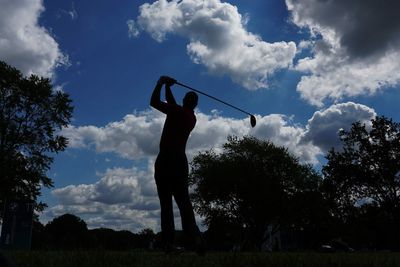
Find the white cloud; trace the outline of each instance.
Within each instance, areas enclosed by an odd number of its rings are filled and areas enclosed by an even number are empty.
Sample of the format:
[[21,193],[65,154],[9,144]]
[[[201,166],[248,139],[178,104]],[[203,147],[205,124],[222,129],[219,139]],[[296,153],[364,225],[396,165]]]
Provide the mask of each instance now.
[[1,1],[0,16],[0,59],[17,68],[27,75],[34,73],[42,76],[51,77],[55,68],[61,65],[69,65],[68,57],[61,53],[58,44],[48,31],[43,27],[39,25],[38,20],[41,14],[44,10],[43,1],[39,0],[19,0],[7,1]]
[[176,34],[189,39],[187,51],[193,62],[204,65],[213,74],[228,74],[233,81],[249,89],[268,87],[268,78],[278,69],[290,68],[304,73],[296,88],[301,97],[313,105],[321,107],[328,103],[337,103],[345,98],[363,95],[372,95],[385,88],[398,85],[400,81],[400,60],[400,18],[396,12],[400,7],[399,1],[388,0],[383,4],[378,1],[366,1],[361,0],[347,1],[285,0],[292,17],[292,22],[299,27],[310,31],[312,37],[299,43],[300,52],[309,49],[311,56],[299,59],[292,67],[293,58],[298,51],[294,42],[281,42],[269,43],[264,41],[257,35],[247,31],[246,24],[248,17],[243,17],[234,5],[216,0],[198,1],[190,0],[176,1],[159,0],[152,3],[145,3],[140,8],[140,13],[136,20],[138,27],[147,32],[156,40],[160,42],[164,41],[169,34]]
[[85,184],[71,185],[61,188],[53,189],[52,194],[57,200],[59,204],[48,209],[41,215],[41,220],[45,222],[66,213],[71,213],[81,217],[85,220],[90,228],[103,227],[107,227],[115,229],[127,229],[135,232],[150,227],[159,231],[159,202],[153,176],[153,163],[150,159],[147,170],[139,170],[135,167],[131,168],[119,168],[107,169],[104,174],[99,174],[101,177],[98,181],[92,184]]
[[138,37],[139,33],[140,33],[138,28],[137,28],[136,24],[134,20],[129,20],[127,21],[128,31],[128,35],[131,39],[132,38]]
[[287,7],[292,13],[293,21],[297,26],[309,28],[314,35],[318,34],[322,34],[324,40],[330,44],[334,44],[346,50],[347,55],[353,58],[377,56],[382,55],[393,49],[397,50],[400,43],[400,19],[397,12],[400,8],[400,2],[396,0],[388,0],[383,3],[378,1],[353,0],[349,1],[342,0],[332,1],[306,0],[286,0]]
[[[214,148],[218,151],[226,141],[229,135],[243,136],[246,135],[253,135],[259,138],[268,139],[279,145],[284,145],[293,153],[303,161],[311,162],[315,162],[317,151],[315,148],[299,144],[304,128],[298,126],[292,125],[290,121],[286,116],[274,114],[266,116],[257,116],[257,126],[252,129],[248,118],[242,119],[228,118],[222,116],[216,112],[210,115],[208,115],[197,111],[197,124],[188,141],[187,152],[189,159],[202,150],[206,150]],[[133,114],[126,115],[121,121],[110,123],[104,127],[88,126],[83,126],[79,127],[71,126],[63,130],[62,134],[67,137],[71,148],[87,148],[94,147],[97,152],[112,152],[117,154],[122,157],[130,159],[138,159],[150,157],[154,157],[158,152],[159,141],[165,117],[163,114],[155,110],[151,110]]]
[[[252,129],[248,118],[240,119],[224,117],[217,111],[213,111],[210,115],[196,111],[197,123],[187,143],[187,154],[190,161],[199,151],[213,149],[219,152],[229,136],[243,136],[250,135],[262,139],[271,141],[277,145],[287,147],[289,151],[299,158],[301,162],[317,163],[317,157],[332,147],[339,147],[339,139],[337,135],[339,129],[349,129],[352,123],[358,121],[369,123],[376,115],[374,110],[364,105],[351,102],[332,105],[328,108],[315,112],[306,125],[295,123],[293,118],[279,114],[272,114],[265,116],[256,115],[258,125]],[[120,121],[110,123],[104,127],[88,126],[71,126],[63,130],[62,134],[70,139],[70,148],[94,148],[98,153],[107,152],[115,153],[124,158],[135,160],[153,158],[157,155],[160,137],[165,118],[163,114],[153,109],[146,111],[127,115]]]
[[285,0],[292,17],[293,23],[300,27],[310,30],[313,39],[307,43],[311,46],[312,56],[300,59],[294,69],[307,73],[298,84],[297,89],[303,98],[314,105],[323,106],[326,100],[337,101],[345,97],[352,97],[362,95],[371,95],[384,88],[396,85],[400,82],[400,73],[396,70],[400,69],[400,45],[400,18],[395,10],[400,8],[398,1],[388,1],[383,4],[378,1],[366,1],[361,0],[347,1],[290,0]]
[[69,205],[61,204],[48,208],[41,217],[41,221],[45,223],[57,217],[66,213],[71,213],[85,220],[89,228],[97,228],[101,227],[110,228],[117,230],[129,230],[133,232],[137,232],[145,228],[151,228],[158,231],[160,228],[158,220],[159,216],[159,211],[155,212],[132,209],[129,205],[119,204],[108,205],[100,203],[92,203],[89,205]]
[[[152,171],[152,166],[147,170],[141,171],[136,168],[127,169],[125,168],[117,168],[109,169],[103,174],[98,174],[102,176],[100,180],[93,184],[70,185],[65,187],[53,190],[52,193],[61,203],[68,205],[87,205],[93,203],[100,203],[109,205],[125,203],[134,204],[137,209],[148,209],[152,201],[156,195],[155,186],[153,182]],[[145,208],[141,208],[142,204]]]
[[274,144],[288,148],[289,151],[299,158],[301,162],[317,163],[317,156],[321,153],[319,148],[309,143],[303,143],[302,140],[305,130],[302,126],[293,124],[291,118],[283,115],[277,114],[257,118],[258,124],[255,129],[254,134],[258,138],[271,140]]
[[[117,168],[107,169],[104,174],[99,174],[100,178],[97,182],[90,184],[85,184],[71,185],[61,188],[54,189],[51,194],[57,199],[58,204],[45,210],[41,217],[41,221],[45,223],[60,215],[67,213],[71,213],[83,218],[90,228],[104,227],[116,229],[123,229],[137,232],[145,228],[151,228],[156,231],[160,231],[160,207],[153,175],[154,160],[149,158],[147,168],[140,170],[135,167],[131,168]],[[178,209],[175,204],[175,210],[174,214],[177,228],[181,227]],[[198,218],[199,223],[202,221]]]
[[311,75],[303,76],[296,89],[300,92],[301,96],[312,104],[318,106],[323,106],[325,100],[329,99],[337,101],[346,97],[351,97],[363,95],[371,95],[376,93],[386,87],[394,86],[400,82],[400,73],[397,71],[400,67],[400,61],[396,60],[400,57],[400,52],[391,52],[384,56],[373,60],[348,60],[346,56],[337,52],[330,54],[325,54],[316,50],[314,58],[305,58],[300,60],[296,66],[297,70],[311,73]]
[[163,114],[159,112],[150,111],[140,112],[141,113],[127,115],[120,121],[110,123],[104,127],[88,126],[83,126],[79,127],[71,126],[63,130],[62,134],[69,138],[69,147],[81,148],[94,146],[97,152],[114,152],[125,158],[134,159],[144,158],[150,155],[155,155],[158,151],[160,135],[165,118]]
[[321,149],[324,153],[333,147],[337,150],[341,148],[341,142],[338,136],[340,129],[349,130],[353,122],[359,121],[366,124],[366,125],[371,124],[371,119],[375,118],[376,114],[374,110],[364,105],[351,102],[346,102],[348,103],[336,104],[324,110],[318,111],[314,113],[311,119],[309,119],[304,136],[303,135],[302,142],[305,143],[310,142]]
[[204,64],[211,73],[229,75],[233,81],[251,90],[267,87],[267,79],[276,71],[290,66],[296,53],[296,46],[294,42],[283,42],[270,43],[263,41],[261,37],[246,30],[245,25],[248,20],[247,16],[243,17],[233,5],[216,0],[197,1],[193,0],[172,1],[158,0],[151,4],[145,3],[140,8],[140,14],[137,19],[138,25],[155,39],[160,42],[164,41],[167,34],[172,33],[180,35],[189,39],[187,51],[194,63]]

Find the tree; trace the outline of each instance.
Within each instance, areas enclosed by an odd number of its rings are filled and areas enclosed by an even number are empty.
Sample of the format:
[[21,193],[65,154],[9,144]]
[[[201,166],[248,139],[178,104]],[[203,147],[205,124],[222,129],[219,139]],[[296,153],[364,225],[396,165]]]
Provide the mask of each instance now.
[[[20,71],[0,61],[0,167],[1,171],[0,182],[0,209],[4,208],[4,200],[12,198],[25,198],[36,201],[37,197],[40,193],[41,186],[52,187],[52,181],[46,174],[53,160],[50,154],[65,150],[67,143],[67,139],[59,134],[59,130],[69,124],[73,109],[68,94],[53,89],[49,79],[31,75],[25,78]],[[43,204],[39,203],[38,208],[43,208]]]
[[45,226],[37,219],[34,219],[33,221],[32,234],[32,238],[31,249],[34,250],[46,249],[50,249],[51,241],[50,237],[46,230]]
[[385,234],[391,238],[396,236],[400,237],[400,233],[397,229],[400,222],[400,124],[382,116],[371,120],[371,126],[358,122],[354,123],[349,131],[342,131],[338,134],[343,143],[343,148],[339,150],[331,149],[327,155],[327,163],[322,170],[324,177],[323,190],[332,204],[331,209],[335,216],[341,218],[342,222],[347,224],[362,220],[367,222],[366,218],[384,226]]
[[144,228],[146,229],[142,229],[138,234],[139,247],[147,249],[153,249],[154,247],[154,243],[156,239],[156,235],[152,229],[150,228]]
[[92,246],[92,242],[91,237],[88,230],[86,222],[80,218],[72,214],[65,214],[55,218],[47,224],[46,224],[45,228],[50,237],[52,248],[59,249],[70,249],[87,248]]
[[126,230],[114,231],[116,230],[105,228],[98,228],[90,230],[89,231],[95,242],[91,248],[103,249],[108,250],[129,250],[140,247],[140,241],[138,235]]
[[[245,238],[251,240],[252,244],[259,246],[264,233],[268,225],[303,228],[311,225],[316,215],[321,209],[317,206],[321,204],[321,196],[318,191],[321,178],[309,165],[303,165],[283,147],[278,147],[268,141],[259,140],[253,137],[245,137],[241,139],[234,137],[229,137],[227,142],[223,147],[223,152],[218,154],[213,151],[204,152],[195,156],[191,164],[191,171],[190,182],[193,188],[192,198],[196,211],[205,218],[205,224],[209,227],[209,231],[214,231],[218,228],[217,232],[225,232],[232,241]],[[246,237],[240,236],[246,232]]]

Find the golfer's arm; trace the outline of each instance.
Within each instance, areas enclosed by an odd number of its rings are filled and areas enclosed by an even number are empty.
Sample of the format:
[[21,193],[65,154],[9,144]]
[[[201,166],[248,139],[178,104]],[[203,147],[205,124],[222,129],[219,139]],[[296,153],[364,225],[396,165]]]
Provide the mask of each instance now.
[[162,86],[162,84],[158,83],[157,83],[153,91],[150,102],[150,106],[155,107],[153,108],[159,109],[162,104],[161,103],[160,97]]
[[167,103],[176,105],[176,101],[172,93],[171,89],[169,85],[166,85],[165,88],[166,99]]

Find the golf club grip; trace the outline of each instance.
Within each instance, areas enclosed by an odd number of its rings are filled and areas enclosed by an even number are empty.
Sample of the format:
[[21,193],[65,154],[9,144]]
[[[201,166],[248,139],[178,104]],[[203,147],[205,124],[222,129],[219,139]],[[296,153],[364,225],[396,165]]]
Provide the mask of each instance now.
[[253,116],[253,115],[248,112],[245,111],[230,104],[224,101],[210,95],[206,93],[200,91],[196,89],[186,85],[179,82],[175,82],[175,84],[176,84],[189,89],[198,93],[206,96],[215,100],[231,107],[244,113],[248,115]]

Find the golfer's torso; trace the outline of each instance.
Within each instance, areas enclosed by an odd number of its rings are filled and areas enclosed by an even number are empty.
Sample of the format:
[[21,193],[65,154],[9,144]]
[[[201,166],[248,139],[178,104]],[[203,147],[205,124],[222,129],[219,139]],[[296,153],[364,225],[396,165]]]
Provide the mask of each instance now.
[[192,131],[196,123],[196,118],[193,111],[176,105],[167,115],[162,134],[160,142],[160,153],[169,153],[173,154],[178,153],[185,153],[186,144],[191,131]]

